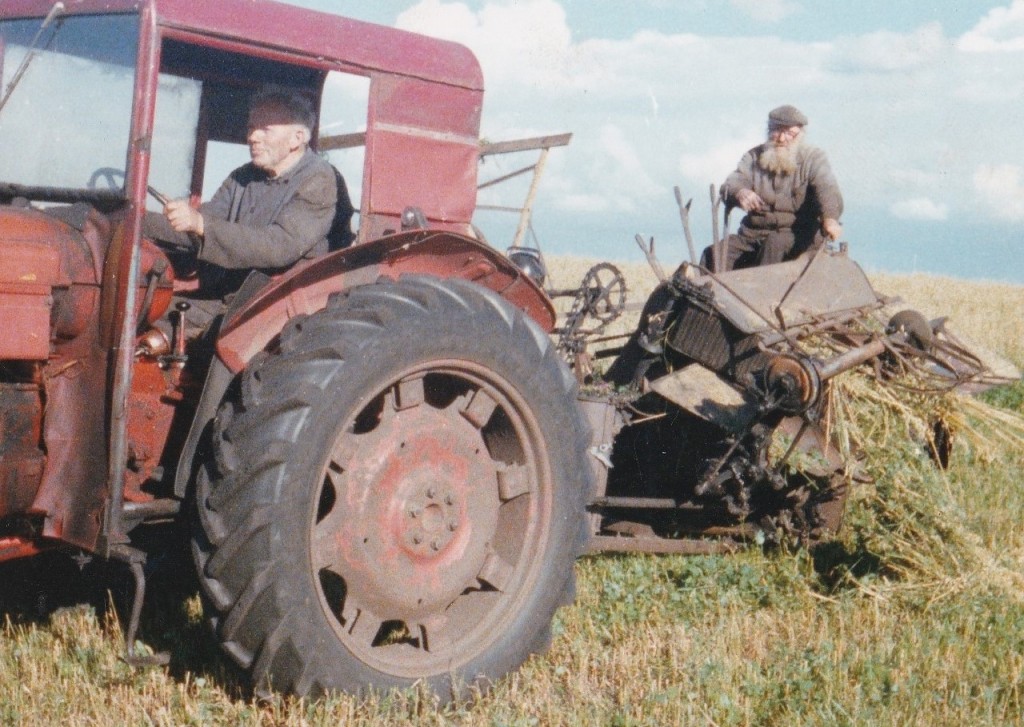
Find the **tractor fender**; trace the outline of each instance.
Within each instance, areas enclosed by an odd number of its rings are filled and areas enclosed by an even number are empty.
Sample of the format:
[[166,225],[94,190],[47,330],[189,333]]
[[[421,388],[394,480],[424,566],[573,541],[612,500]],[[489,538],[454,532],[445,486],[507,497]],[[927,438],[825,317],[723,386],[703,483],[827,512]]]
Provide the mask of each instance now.
[[324,309],[331,294],[374,282],[382,277],[397,280],[402,274],[423,274],[443,278],[463,278],[494,291],[531,317],[548,333],[555,326],[555,312],[551,301],[534,282],[502,254],[478,240],[449,231],[414,230],[381,238],[332,253],[275,279],[242,307],[226,317],[217,342],[217,355],[232,372],[239,373],[255,354],[265,348],[291,318]]
[[424,274],[442,278],[463,278],[493,290],[531,317],[548,333],[555,325],[555,308],[540,287],[502,254],[477,240],[449,231],[414,230],[389,236],[334,252],[272,279],[258,273],[252,274],[232,299],[217,334],[216,354],[211,362],[195,416],[180,456],[175,481],[175,496],[182,498],[194,473],[195,457],[205,432],[232,381],[252,357],[275,339],[289,319],[324,309],[330,295],[374,282],[382,277],[397,280],[402,274]]

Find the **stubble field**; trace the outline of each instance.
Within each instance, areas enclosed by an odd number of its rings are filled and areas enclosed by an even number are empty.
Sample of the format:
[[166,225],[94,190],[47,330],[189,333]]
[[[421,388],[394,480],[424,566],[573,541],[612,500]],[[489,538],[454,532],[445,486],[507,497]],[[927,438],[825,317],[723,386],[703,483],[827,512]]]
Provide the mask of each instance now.
[[[552,648],[475,700],[438,709],[430,695],[415,691],[356,699],[342,695],[311,703],[285,698],[257,702],[207,637],[195,591],[187,578],[155,577],[143,616],[142,643],[172,653],[169,668],[133,670],[118,659],[122,645],[115,614],[96,585],[107,575],[90,567],[81,576],[53,560],[0,568],[0,724],[39,725],[251,725],[1005,725],[1022,724],[1024,698],[1024,446],[982,426],[975,435],[958,439],[949,471],[938,471],[903,432],[888,432],[865,444],[873,482],[855,490],[839,541],[812,551],[767,551],[754,547],[730,557],[591,556],[577,562],[578,601],[557,614]],[[927,315],[950,314],[955,327],[1024,368],[1024,287],[921,276],[872,275],[872,281],[883,293],[898,294]],[[963,422],[1008,414],[1006,433],[1024,416],[1024,385],[1019,383],[985,396],[992,409],[965,408]],[[555,287],[574,287],[593,260],[550,258]],[[621,264],[633,299],[642,302],[657,281],[645,264]],[[93,605],[74,605],[70,590]],[[112,577],[115,593],[126,584]]]

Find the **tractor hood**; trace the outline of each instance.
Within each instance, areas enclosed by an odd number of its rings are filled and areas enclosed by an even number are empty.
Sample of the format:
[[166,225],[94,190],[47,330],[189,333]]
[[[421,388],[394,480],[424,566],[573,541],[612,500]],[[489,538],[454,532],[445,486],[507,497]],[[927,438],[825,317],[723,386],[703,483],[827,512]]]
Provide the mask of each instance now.
[[80,316],[75,314],[71,291],[75,285],[98,286],[98,272],[94,256],[81,232],[68,222],[33,209],[0,207],[0,250],[4,263],[0,268],[0,317],[5,327],[4,336],[0,338],[0,360],[44,360],[49,357],[51,340],[54,335],[69,337],[77,333],[81,325]]
[[62,225],[26,211],[1,210],[0,215],[0,230],[4,231],[0,242],[4,263],[0,270],[0,319],[4,320],[5,332],[0,339],[0,359],[46,359],[49,354],[51,304],[53,287],[68,285],[69,280],[61,269],[61,258],[59,250],[52,242],[66,230],[61,230]]

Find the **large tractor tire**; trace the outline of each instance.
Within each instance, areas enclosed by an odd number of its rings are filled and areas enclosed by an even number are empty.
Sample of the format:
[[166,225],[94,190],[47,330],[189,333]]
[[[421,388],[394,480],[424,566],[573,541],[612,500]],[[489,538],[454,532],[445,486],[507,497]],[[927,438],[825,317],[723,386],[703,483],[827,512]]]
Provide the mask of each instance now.
[[336,690],[352,692],[427,684],[444,702],[503,675],[548,646],[553,613],[574,596],[574,562],[586,539],[584,504],[589,485],[588,431],[575,398],[575,382],[541,329],[498,296],[466,281],[405,277],[358,288],[333,298],[325,310],[289,323],[275,348],[256,357],[218,413],[213,428],[215,459],[198,477],[193,550],[213,629],[231,658],[251,671],[258,694],[275,691],[314,696]]

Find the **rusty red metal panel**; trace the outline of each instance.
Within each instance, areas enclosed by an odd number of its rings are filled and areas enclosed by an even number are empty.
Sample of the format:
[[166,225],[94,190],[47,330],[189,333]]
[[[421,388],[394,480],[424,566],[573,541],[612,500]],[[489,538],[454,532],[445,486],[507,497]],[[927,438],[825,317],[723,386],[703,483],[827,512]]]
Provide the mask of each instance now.
[[45,549],[45,546],[36,541],[16,536],[0,537],[0,562],[8,561],[30,556],[37,555]]
[[0,319],[3,323],[4,331],[0,341],[0,360],[44,360],[50,355],[50,321],[49,290],[44,288],[41,292],[23,293],[5,292],[0,285]]
[[154,0],[153,4],[159,24],[202,30],[242,40],[257,38],[266,46],[300,50],[312,56],[342,60],[362,68],[378,70],[482,90],[482,76],[476,59],[468,49],[456,43],[429,38],[405,31],[265,0],[219,0],[215,3],[197,3],[192,0]]
[[477,148],[479,144],[478,134],[482,110],[482,96],[477,89],[467,89],[449,84],[423,83],[420,79],[381,74],[375,79],[374,96],[371,100],[370,123],[402,128],[410,128],[434,131],[437,138],[467,143]]
[[30,242],[18,242],[18,229],[7,227],[8,219],[1,219],[0,224],[4,224],[4,263],[0,270],[0,285],[7,289],[23,287],[27,290],[47,290],[54,285],[67,284],[67,280],[60,275],[60,257],[58,252],[43,240],[34,240]]
[[[57,250],[40,241],[18,242],[21,231],[17,225],[13,225],[4,246],[4,264],[0,270],[0,319],[4,326],[4,335],[0,337],[0,359],[46,360],[50,351],[50,314],[52,286],[61,282],[60,257]],[[24,238],[33,239],[35,230],[28,230]],[[13,222],[10,215],[6,222]]]
[[359,285],[369,284],[381,276],[396,278],[403,274],[424,274],[444,278],[460,278],[470,280],[501,295],[532,318],[546,331],[551,331],[555,322],[554,307],[544,293],[508,259],[481,242],[452,233],[429,230],[417,230],[365,243],[319,259],[276,280],[225,323],[218,345],[218,354],[229,368],[237,372],[279,332],[289,318],[318,311],[324,307],[330,294]]
[[[369,71],[378,70],[463,86],[467,88],[482,89],[482,77],[478,63],[471,52],[459,44],[426,37],[400,30],[266,0],[220,0],[200,3],[193,0],[65,0],[66,13],[98,13],[139,12],[144,6],[151,8],[159,24],[244,41],[258,39],[263,47],[297,50],[314,59],[340,59]],[[0,17],[44,16],[53,5],[52,0],[4,0],[0,9]]]
[[[375,136],[380,142],[369,146],[372,173],[369,212],[400,215],[403,209],[412,206],[418,207],[429,220],[451,223],[470,223],[475,208],[477,151],[475,138],[470,145],[463,140],[451,140],[443,138],[417,138],[416,134],[407,130],[393,131],[378,130]],[[437,158],[446,159],[444,164],[435,163]]]
[[[124,499],[128,502],[143,502],[152,500],[154,496],[152,487],[162,478],[156,473],[164,454],[177,410],[183,399],[183,392],[176,388],[168,371],[161,368],[158,362],[150,358],[143,358],[136,361],[133,373],[131,393],[127,403],[128,409],[127,433],[128,437],[128,470],[125,474]],[[199,394],[198,387],[188,393],[196,399]],[[180,442],[172,442],[171,448],[180,446]]]
[[363,196],[369,205],[362,217],[371,219],[378,214],[398,216],[405,207],[417,206],[429,220],[449,224],[470,224],[476,202],[480,120],[482,97],[480,93],[447,86],[428,85],[413,79],[394,77],[375,78],[371,93],[366,145],[370,176]]
[[[0,425],[0,514],[36,513],[42,517],[46,536],[63,537],[86,548],[92,546],[104,488],[93,467],[103,463],[106,437],[104,396],[107,371],[105,354],[93,346],[96,327],[86,325],[96,320],[100,259],[109,239],[88,223],[95,215],[81,221],[87,235],[55,216],[30,209],[1,208],[0,223],[4,241],[4,264],[0,268],[0,318],[6,329],[0,340],[0,359],[39,361],[40,370],[31,381],[3,384],[0,389],[3,416]],[[23,552],[22,546],[12,546],[15,554]],[[44,400],[48,404],[45,418],[42,409]]]
[[[107,489],[106,482],[109,389],[109,347],[100,340],[100,309],[98,277],[115,228],[123,229],[116,216],[104,216],[92,210],[75,223],[81,230],[44,213],[25,211],[31,218],[28,225],[49,248],[59,250],[64,287],[54,288],[55,309],[52,321],[48,320],[43,330],[56,334],[41,377],[46,408],[43,424],[43,438],[47,455],[40,483],[30,510],[43,516],[43,534],[88,549],[94,548]],[[106,306],[111,310],[117,302],[112,300],[121,280],[116,270],[107,269]]]
[[[395,29],[264,0],[221,0],[216,3],[195,3],[191,0],[152,0],[143,3],[126,0],[80,0],[67,3],[67,13],[140,11],[142,25],[136,126],[141,130],[151,125],[153,82],[145,80],[153,75],[149,22],[192,42],[208,43],[268,58],[287,59],[326,70],[342,69],[370,76],[372,85],[367,134],[368,174],[364,180],[363,223],[369,231],[362,239],[380,234],[390,226],[390,217],[397,216],[406,205],[420,206],[427,218],[456,230],[468,231],[476,198],[477,149],[483,88],[480,66],[470,50],[460,45]],[[133,147],[129,176],[130,195],[141,203],[148,155]],[[0,9],[0,16],[43,15],[53,6],[48,0],[13,0]]]
[[40,447],[42,423],[42,401],[39,383],[27,381],[20,383],[0,383],[0,517],[27,512],[30,507],[41,480],[45,457]]
[[107,373],[108,357],[105,351],[97,347],[95,326],[70,344],[60,357],[50,362],[45,375],[46,412],[44,435],[48,454],[42,480],[31,509],[45,515],[43,536],[59,539],[90,550],[94,548],[106,494],[107,444]]
[[39,450],[4,453],[4,462],[0,472],[0,516],[25,513],[31,506],[40,482],[45,463],[45,456]]
[[0,211],[0,227],[3,231],[4,249],[4,264],[0,268],[0,283],[37,284],[49,287],[65,287],[72,283],[96,284],[98,277],[97,257],[101,254],[101,250],[90,248],[82,235],[68,224],[37,210],[2,207]]

